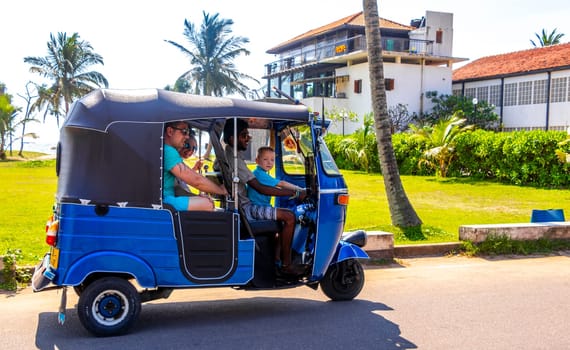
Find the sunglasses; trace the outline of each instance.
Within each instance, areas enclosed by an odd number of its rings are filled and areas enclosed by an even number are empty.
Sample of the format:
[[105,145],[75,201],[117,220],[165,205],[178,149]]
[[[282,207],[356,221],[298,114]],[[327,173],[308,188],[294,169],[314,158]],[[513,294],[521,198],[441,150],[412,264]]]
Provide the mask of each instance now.
[[188,128],[180,128],[172,126],[173,129],[181,131],[182,134],[186,136],[190,134],[191,130]]

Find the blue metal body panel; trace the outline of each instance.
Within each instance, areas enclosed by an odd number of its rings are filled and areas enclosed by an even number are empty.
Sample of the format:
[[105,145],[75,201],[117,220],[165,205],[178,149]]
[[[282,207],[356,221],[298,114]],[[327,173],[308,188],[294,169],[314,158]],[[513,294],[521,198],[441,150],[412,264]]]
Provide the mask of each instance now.
[[[171,211],[145,208],[134,208],[108,207],[108,212],[104,215],[97,215],[94,205],[87,205],[68,203],[61,203],[59,212],[60,228],[58,236],[59,261],[57,269],[51,269],[56,274],[52,281],[55,285],[78,285],[90,274],[100,272],[129,274],[136,278],[141,286],[149,288],[161,286],[170,286],[189,287],[197,284],[191,282],[182,274]],[[243,240],[238,242],[238,267],[230,279],[215,285],[239,285],[247,283],[253,277],[254,249],[254,240]]]
[[368,259],[369,257],[367,253],[361,248],[351,243],[341,240],[339,243],[332,263],[337,263],[349,259]]

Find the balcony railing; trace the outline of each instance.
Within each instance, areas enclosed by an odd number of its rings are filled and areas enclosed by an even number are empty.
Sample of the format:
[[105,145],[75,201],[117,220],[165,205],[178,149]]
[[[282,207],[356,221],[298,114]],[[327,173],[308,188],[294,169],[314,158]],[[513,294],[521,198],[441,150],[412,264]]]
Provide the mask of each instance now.
[[[327,58],[343,56],[359,51],[366,51],[366,41],[364,35],[359,35],[354,37],[331,44],[319,46],[318,44],[313,48],[309,49],[305,48],[298,54],[282,58],[281,59],[265,65],[266,69],[265,74],[268,76],[297,68],[312,63],[317,63]],[[429,55],[433,54],[433,41],[411,39],[388,37],[382,37],[382,46],[384,51],[399,52],[408,54]]]

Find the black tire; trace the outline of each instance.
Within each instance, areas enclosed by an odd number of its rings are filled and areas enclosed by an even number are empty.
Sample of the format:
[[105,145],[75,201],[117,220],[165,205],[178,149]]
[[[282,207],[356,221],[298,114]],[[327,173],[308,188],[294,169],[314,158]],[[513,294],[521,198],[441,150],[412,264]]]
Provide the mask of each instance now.
[[359,294],[363,287],[365,280],[364,271],[359,261],[355,259],[349,259],[330,266],[324,276],[320,283],[321,288],[325,295],[334,301],[341,301],[352,300]]
[[97,336],[112,336],[124,334],[132,327],[139,315],[141,308],[140,296],[134,286],[125,279],[116,277],[106,277],[95,281],[88,285],[80,295],[77,308],[79,318],[84,327],[90,332]]

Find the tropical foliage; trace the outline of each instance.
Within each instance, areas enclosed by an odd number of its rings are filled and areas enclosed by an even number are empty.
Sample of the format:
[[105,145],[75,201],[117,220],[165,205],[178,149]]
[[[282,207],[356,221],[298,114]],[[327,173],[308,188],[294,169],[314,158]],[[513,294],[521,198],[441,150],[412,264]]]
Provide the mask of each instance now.
[[418,127],[414,125],[410,126],[413,133],[414,137],[427,141],[428,149],[424,151],[419,161],[419,166],[424,165],[434,169],[437,176],[446,177],[451,163],[456,155],[455,148],[456,137],[463,133],[473,129],[473,125],[464,126],[466,120],[454,114],[451,118],[438,121],[435,125],[431,126]]
[[564,140],[559,142],[558,144],[559,148],[556,149],[555,152],[559,159],[562,163],[570,163],[570,126],[567,131],[567,138]]
[[456,140],[456,150],[457,156],[450,169],[450,173],[454,176],[467,176],[479,179],[493,179],[516,185],[528,185],[558,188],[570,186],[570,163],[561,163],[556,154],[556,150],[560,149],[566,152],[570,152],[570,144],[561,147],[560,143],[565,139],[565,133],[561,131],[544,131],[540,130],[496,133],[482,130],[477,130],[468,134],[460,135]]
[[378,168],[379,160],[372,151],[376,146],[376,141],[373,127],[374,125],[374,120],[371,112],[364,116],[363,127],[359,129],[349,137],[343,139],[340,143],[340,147],[346,158],[367,172],[371,172],[371,167]]
[[19,111],[19,108],[15,107],[12,103],[12,96],[3,92],[5,87],[3,84],[0,84],[0,159],[4,160],[7,156],[5,151],[8,139],[12,134],[14,130],[14,122]]
[[191,90],[196,94],[222,96],[237,93],[247,98],[249,90],[248,86],[244,84],[241,80],[251,80],[257,82],[255,78],[239,72],[236,68],[234,62],[240,55],[249,55],[249,51],[243,47],[250,40],[241,36],[231,36],[232,19],[220,19],[219,14],[209,15],[203,11],[203,22],[199,28],[188,20],[184,20],[184,30],[183,34],[187,39],[189,46],[187,47],[170,40],[165,41],[176,47],[184,54],[189,57],[191,68],[182,74],[178,79],[187,81],[193,86]]
[[432,125],[437,123],[441,120],[448,119],[452,114],[466,119],[466,124],[473,125],[479,128],[489,130],[494,130],[498,128],[498,124],[499,116],[494,112],[495,106],[491,105],[486,101],[479,101],[468,96],[444,95],[439,95],[434,91],[426,92],[426,97],[431,99],[431,101],[434,105],[433,109],[428,113],[416,118],[417,123],[421,125]]
[[[496,180],[505,183],[516,185],[527,185],[545,188],[568,188],[570,184],[570,162],[561,162],[556,152],[570,154],[570,142],[566,142],[568,136],[566,132],[534,130],[535,131],[496,132],[479,129],[457,135],[454,140],[454,156],[447,170],[447,177],[467,177],[475,179]],[[433,147],[428,138],[419,138],[410,132],[393,134],[394,149],[399,169],[400,175],[435,175],[436,167],[429,167],[426,162],[420,161],[427,150]],[[354,163],[345,157],[346,151],[340,146],[344,139],[341,135],[327,134],[325,140],[337,164],[342,169],[357,170],[366,170],[358,163]],[[367,156],[371,159],[377,156],[376,149],[372,146]],[[379,168],[370,167],[371,172],[380,172]]]
[[549,46],[557,44],[560,44],[561,40],[561,39],[565,34],[561,33],[557,33],[557,29],[555,28],[552,32],[548,33],[543,28],[541,34],[535,33],[536,39],[537,37],[537,41],[536,43],[531,39],[530,41],[534,48],[535,47],[542,47]]
[[68,113],[71,104],[76,99],[99,87],[108,87],[108,82],[104,75],[96,71],[90,71],[91,66],[98,64],[104,64],[103,59],[100,55],[94,52],[90,43],[80,39],[78,32],[68,37],[66,33],[60,32],[56,35],[50,33],[50,39],[47,44],[48,55],[44,57],[25,57],[24,62],[31,64],[30,72],[35,73],[51,81],[51,85],[39,88],[39,96],[35,106],[46,108],[46,113],[54,115],[59,126],[59,118]]

